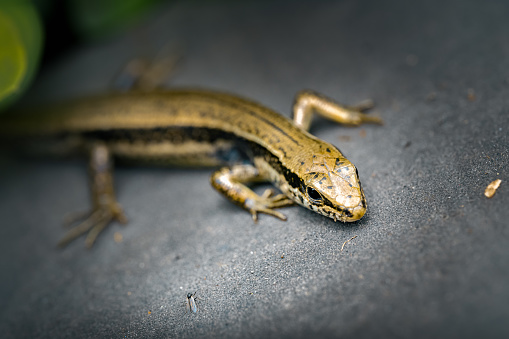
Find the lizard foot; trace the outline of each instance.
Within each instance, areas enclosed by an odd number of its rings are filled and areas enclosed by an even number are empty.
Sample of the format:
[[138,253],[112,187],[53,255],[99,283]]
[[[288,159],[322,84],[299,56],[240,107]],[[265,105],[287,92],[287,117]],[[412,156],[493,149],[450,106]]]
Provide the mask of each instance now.
[[258,218],[258,213],[262,213],[274,216],[282,220],[287,220],[286,216],[280,212],[273,210],[276,208],[278,208],[295,205],[294,201],[289,198],[283,194],[274,195],[274,191],[272,189],[268,189],[260,196],[256,195],[255,198],[248,199],[245,203],[245,207],[251,214],[254,221],[257,222]]
[[117,221],[124,224],[128,221],[118,203],[114,203],[110,205],[99,206],[89,212],[76,214],[66,218],[65,223],[66,225],[70,225],[80,219],[84,219],[82,222],[70,229],[62,239],[58,243],[58,247],[64,247],[78,237],[88,232],[85,242],[87,248],[91,248],[100,233],[113,221]]

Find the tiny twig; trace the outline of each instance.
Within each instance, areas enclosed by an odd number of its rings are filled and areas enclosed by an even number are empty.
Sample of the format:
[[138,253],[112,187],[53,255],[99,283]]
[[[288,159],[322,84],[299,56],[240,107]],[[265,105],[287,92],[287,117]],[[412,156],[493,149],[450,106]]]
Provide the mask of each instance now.
[[342,252],[344,248],[345,244],[349,242],[357,237],[357,235],[354,236],[348,240],[343,243],[340,251]]

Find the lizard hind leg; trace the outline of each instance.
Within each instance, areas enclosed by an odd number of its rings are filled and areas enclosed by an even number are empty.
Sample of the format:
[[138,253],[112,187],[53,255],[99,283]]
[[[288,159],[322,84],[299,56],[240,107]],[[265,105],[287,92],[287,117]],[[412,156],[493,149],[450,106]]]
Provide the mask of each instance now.
[[167,45],[158,53],[150,58],[144,58],[140,57],[130,60],[118,74],[114,79],[111,86],[114,90],[121,91],[131,91],[131,90],[148,92],[165,87],[165,82],[171,78],[183,58],[184,52],[182,46],[173,46]]
[[112,166],[112,162],[111,155],[107,147],[103,144],[98,143],[92,146],[90,154],[90,173],[92,204],[92,208],[90,212],[86,213],[81,213],[80,217],[85,218],[80,224],[70,229],[58,243],[59,247],[63,247],[80,236],[88,232],[85,242],[88,248],[92,247],[99,234],[113,221],[118,221],[125,224],[127,221],[121,207],[116,200],[113,187]]

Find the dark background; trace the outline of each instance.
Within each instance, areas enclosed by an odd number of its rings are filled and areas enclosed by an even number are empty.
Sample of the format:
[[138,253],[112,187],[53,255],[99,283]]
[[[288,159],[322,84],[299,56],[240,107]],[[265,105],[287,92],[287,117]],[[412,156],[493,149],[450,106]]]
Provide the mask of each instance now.
[[[134,27],[110,37],[81,44],[71,43],[44,62],[39,78],[21,104],[28,105],[110,90],[111,81],[127,61],[140,56],[150,57],[167,48],[184,55],[168,84],[175,87],[190,86],[222,90],[251,98],[289,116],[293,96],[299,89],[312,88],[349,105],[371,97],[386,125],[350,129],[318,120],[311,132],[338,146],[358,168],[369,205],[367,216],[355,224],[339,224],[299,207],[282,209],[289,221],[285,223],[265,215],[254,225],[249,214],[229,203],[209,186],[209,170],[163,169],[120,167],[115,170],[117,195],[130,220],[126,228],[114,223],[88,251],[81,238],[62,251],[54,246],[65,231],[60,227],[64,215],[89,206],[85,161],[50,161],[0,157],[0,306],[0,332],[4,338],[17,337],[306,337],[475,338],[505,338],[509,336],[509,196],[508,192],[509,138],[509,3],[502,1],[350,1],[320,2],[164,3]],[[184,305],[186,293],[197,291],[199,313],[187,314]],[[485,187],[498,177],[503,183],[492,200],[483,196]],[[114,242],[114,232],[120,232],[124,241]]]

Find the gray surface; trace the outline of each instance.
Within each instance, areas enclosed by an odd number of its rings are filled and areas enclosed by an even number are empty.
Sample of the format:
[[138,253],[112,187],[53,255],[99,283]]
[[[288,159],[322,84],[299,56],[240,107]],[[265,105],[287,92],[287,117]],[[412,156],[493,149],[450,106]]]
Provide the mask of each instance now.
[[[508,139],[509,75],[509,5],[503,2],[443,1],[412,2],[402,1],[345,1],[294,5],[290,2],[237,5],[183,5],[164,7],[142,26],[113,39],[81,48],[43,72],[26,103],[106,90],[113,75],[125,61],[142,54],[149,56],[166,44],[185,47],[185,59],[172,79],[172,85],[198,86],[230,91],[256,100],[288,115],[295,91],[309,87],[349,104],[371,96],[377,103],[376,112],[385,118],[386,126],[350,129],[318,122],[312,132],[337,145],[358,167],[368,200],[369,212],[358,224],[339,224],[300,208],[284,208],[289,220],[285,223],[264,215],[255,226],[247,213],[231,205],[208,186],[209,170],[118,168],[116,174],[117,195],[131,222],[125,228],[115,224],[106,231],[92,250],[85,250],[82,238],[63,251],[55,249],[56,240],[65,232],[60,227],[64,214],[88,206],[85,166],[80,162],[1,160],[0,183],[1,337],[304,337],[312,335],[347,337],[446,337],[509,337],[509,216]],[[199,313],[184,313],[185,293],[197,291]],[[503,185],[490,201],[482,195],[487,184],[498,177]],[[118,244],[113,241],[114,232],[122,233],[124,241]],[[342,251],[342,243],[357,235]]]

